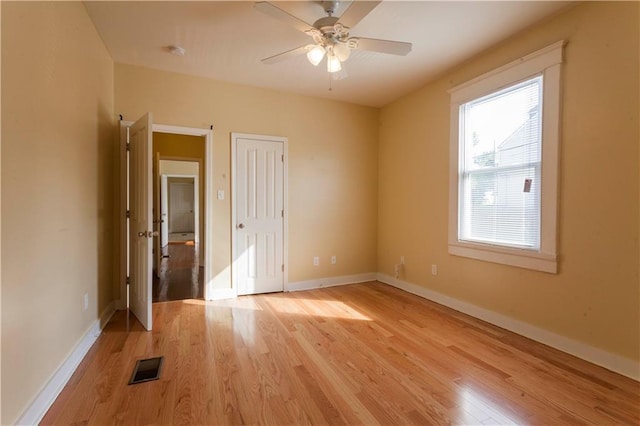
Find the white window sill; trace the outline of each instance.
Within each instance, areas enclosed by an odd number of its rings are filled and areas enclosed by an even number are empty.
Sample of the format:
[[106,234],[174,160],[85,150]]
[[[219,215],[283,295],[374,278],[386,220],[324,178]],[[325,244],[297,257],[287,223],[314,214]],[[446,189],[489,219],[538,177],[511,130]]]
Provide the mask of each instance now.
[[552,254],[547,254],[521,249],[513,249],[487,245],[463,242],[449,243],[449,253],[453,255],[512,266],[539,271],[555,274],[557,273],[557,257]]

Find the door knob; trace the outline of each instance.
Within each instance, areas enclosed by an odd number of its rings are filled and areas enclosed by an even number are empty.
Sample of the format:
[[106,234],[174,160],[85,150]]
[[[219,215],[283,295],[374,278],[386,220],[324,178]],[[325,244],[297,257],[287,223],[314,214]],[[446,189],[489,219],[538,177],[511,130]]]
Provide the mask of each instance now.
[[159,235],[158,231],[145,231],[141,232],[138,232],[138,236],[145,238],[143,237],[151,238]]
[[244,229],[244,225],[245,224],[241,223],[237,226],[239,229]]

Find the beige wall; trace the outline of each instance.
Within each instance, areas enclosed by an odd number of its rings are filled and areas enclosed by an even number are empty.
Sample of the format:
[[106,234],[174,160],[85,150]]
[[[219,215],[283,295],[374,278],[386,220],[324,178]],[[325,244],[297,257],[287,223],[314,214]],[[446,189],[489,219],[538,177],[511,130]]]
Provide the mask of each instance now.
[[[639,118],[639,3],[613,3],[595,2],[580,5],[505,42],[446,74],[420,90],[382,109],[379,157],[379,181],[378,270],[391,276],[401,254],[407,259],[403,280],[631,359],[640,361],[638,176]],[[560,169],[559,235],[560,272],[554,275],[452,256],[447,253],[449,135],[449,97],[447,89],[561,39],[568,40],[563,80],[564,92]],[[439,264],[438,276],[431,276],[431,264]]]
[[[214,126],[214,174],[212,191],[223,188],[228,195],[230,190],[230,132],[238,132],[289,137],[289,281],[295,281],[376,271],[377,181],[377,139],[378,109],[254,88],[121,64],[115,64],[115,110],[129,120],[134,120],[150,110],[156,123],[203,128]],[[230,195],[222,201],[214,200],[214,220],[213,265],[216,289],[230,286]],[[321,256],[321,266],[314,267],[312,261],[314,255]],[[330,266],[330,255],[336,255],[339,263]]]
[[160,160],[160,174],[174,174],[195,175],[199,173],[199,164],[195,162],[176,160],[178,161],[170,160]]
[[[112,300],[113,180],[113,63],[81,3],[2,3],[2,248],[2,424],[12,424],[24,410]],[[83,312],[83,296],[89,294],[89,309]]]

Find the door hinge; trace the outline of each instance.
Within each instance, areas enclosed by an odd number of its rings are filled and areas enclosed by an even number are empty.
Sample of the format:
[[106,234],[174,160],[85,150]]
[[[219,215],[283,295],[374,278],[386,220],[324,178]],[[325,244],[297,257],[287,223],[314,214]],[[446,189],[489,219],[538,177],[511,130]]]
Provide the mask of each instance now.
[[281,217],[284,218],[284,210],[281,210]]
[[282,154],[281,157],[281,161],[284,162],[284,154]]
[[126,213],[126,218],[129,219],[131,218],[131,214],[130,210],[127,210]]
[[126,144],[126,151],[128,152],[130,151],[130,147],[131,145],[128,141]]
[[130,277],[128,275],[126,278],[126,285],[130,285],[131,283]]
[[283,273],[285,269],[285,265],[283,264],[282,264],[282,268],[281,269]]

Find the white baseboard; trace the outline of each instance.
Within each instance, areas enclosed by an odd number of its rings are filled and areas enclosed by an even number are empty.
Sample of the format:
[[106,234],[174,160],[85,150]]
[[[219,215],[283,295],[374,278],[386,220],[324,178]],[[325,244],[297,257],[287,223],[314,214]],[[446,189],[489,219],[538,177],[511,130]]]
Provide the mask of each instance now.
[[[287,292],[298,291],[329,287],[352,284],[372,281],[376,281],[377,277],[377,273],[364,273],[362,274],[358,274],[309,280],[304,281],[290,282],[285,285],[284,291]],[[236,290],[231,288],[224,288],[222,289],[215,289],[208,294],[208,300],[215,300],[228,299],[237,297]]]
[[16,424],[21,425],[34,425],[40,422],[71,377],[91,347],[97,339],[105,326],[115,312],[115,302],[111,302],[98,318],[85,333],[83,337],[69,355],[62,363],[48,381],[24,412],[17,420]]
[[377,280],[384,283],[469,315],[513,332],[585,360],[635,380],[640,380],[640,363],[635,361],[603,350],[532,325],[475,305],[442,294],[414,284],[400,280],[390,276],[378,273]]
[[293,282],[289,282],[285,287],[285,291],[288,292],[305,290],[329,287],[351,284],[373,281],[377,279],[377,273],[361,273],[363,274],[358,274],[343,276],[325,278]]

